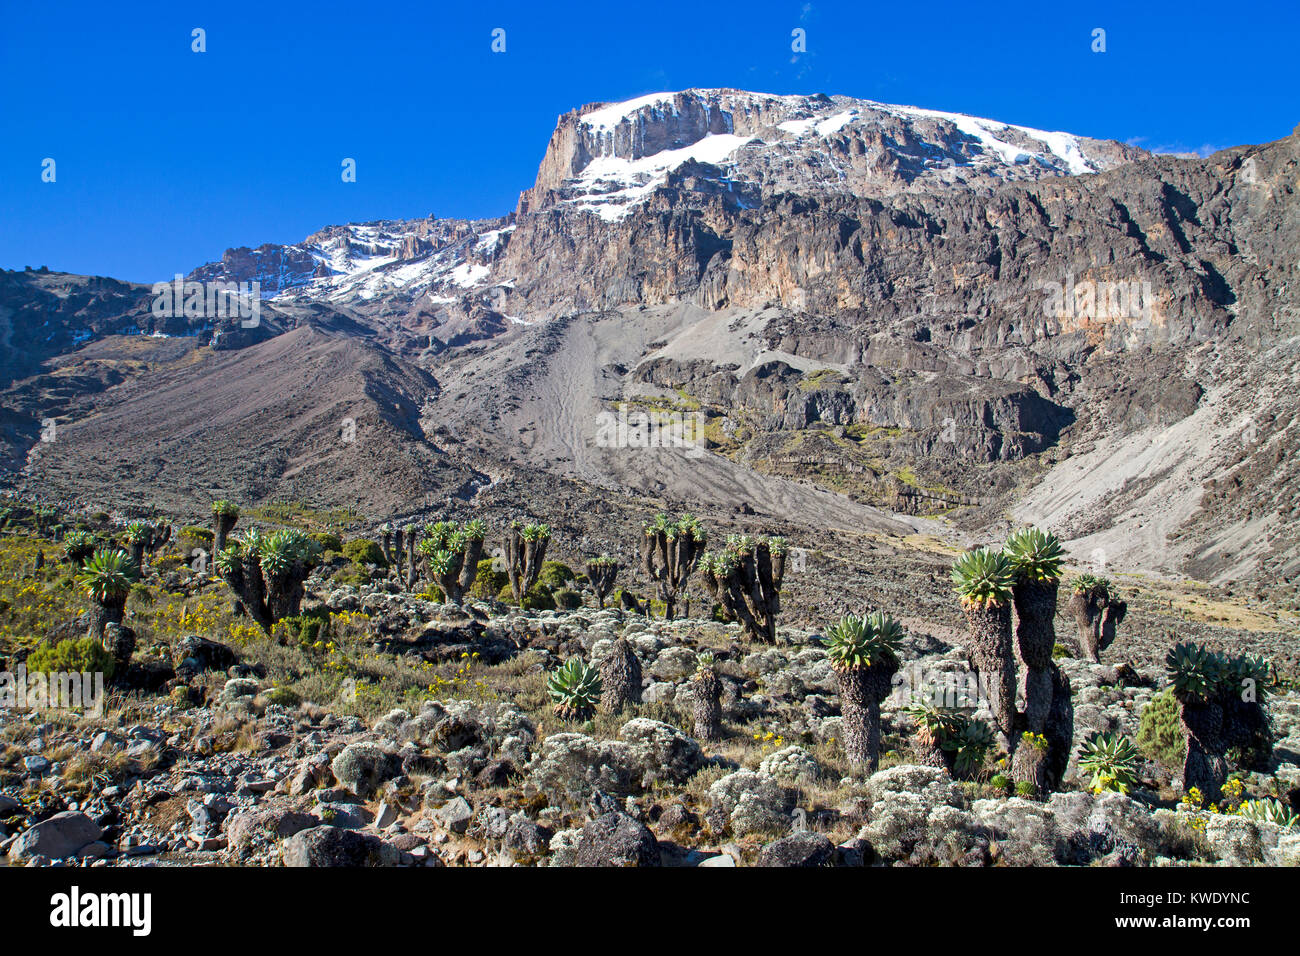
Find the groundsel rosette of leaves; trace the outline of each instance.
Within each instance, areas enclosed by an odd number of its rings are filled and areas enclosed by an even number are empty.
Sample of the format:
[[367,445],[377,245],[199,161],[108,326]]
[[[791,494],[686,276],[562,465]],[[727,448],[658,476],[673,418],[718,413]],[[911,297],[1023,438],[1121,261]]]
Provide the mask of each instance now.
[[602,691],[602,682],[597,668],[586,663],[579,657],[575,656],[549,675],[547,681],[547,692],[554,705],[554,712],[564,720],[586,719],[591,716],[600,700]]
[[130,587],[139,579],[139,568],[125,550],[101,548],[89,557],[76,579],[78,584],[95,603],[91,619],[90,636],[103,642],[106,626],[111,623],[121,624]]
[[1071,585],[1074,592],[1083,593],[1096,590],[1108,594],[1111,584],[1108,578],[1087,573],[1081,573],[1074,578]]
[[1300,822],[1300,817],[1278,800],[1269,798],[1244,801],[1236,812],[1245,818],[1261,822],[1272,823],[1284,828],[1296,827]]
[[881,611],[877,611],[864,617],[846,616],[826,631],[827,654],[833,668],[841,672],[859,668],[896,663],[899,648],[904,632],[900,625]]
[[945,741],[954,738],[964,724],[964,716],[958,712],[929,705],[914,705],[904,709],[916,722],[918,738],[925,747],[942,746]]
[[62,544],[65,555],[70,561],[77,565],[81,565],[93,554],[97,546],[97,541],[94,535],[86,531],[76,530],[64,535]]
[[1257,700],[1262,699],[1271,677],[1271,666],[1265,658],[1246,655],[1229,656],[1215,652],[1189,642],[1184,642],[1175,646],[1166,656],[1166,670],[1176,696],[1181,700],[1204,701],[1219,696],[1252,691]]
[[916,746],[922,763],[934,766],[945,766],[955,777],[972,777],[983,768],[986,754],[995,744],[994,733],[985,722],[955,710],[927,705],[914,705],[904,709],[916,722]]
[[125,550],[103,548],[94,552],[87,560],[76,581],[95,600],[102,603],[125,598],[129,593],[131,586],[138,578],[138,570]]
[[1006,555],[989,547],[984,547],[964,553],[955,561],[952,571],[952,578],[956,591],[964,603],[1002,605],[1010,598],[1016,575],[1015,569]]
[[1010,563],[1017,580],[1043,582],[1059,580],[1064,553],[1058,538],[1054,535],[1034,527],[1026,527],[1012,534],[1003,549],[1004,554]]
[[1079,759],[1079,766],[1082,771],[1091,775],[1089,789],[1096,793],[1111,791],[1126,793],[1140,784],[1136,772],[1140,756],[1138,749],[1128,736],[1109,733],[1096,733],[1082,744]]
[[963,721],[956,733],[942,745],[954,755],[954,772],[960,776],[970,776],[975,774],[982,768],[987,753],[995,744],[994,732],[985,722],[968,718]]

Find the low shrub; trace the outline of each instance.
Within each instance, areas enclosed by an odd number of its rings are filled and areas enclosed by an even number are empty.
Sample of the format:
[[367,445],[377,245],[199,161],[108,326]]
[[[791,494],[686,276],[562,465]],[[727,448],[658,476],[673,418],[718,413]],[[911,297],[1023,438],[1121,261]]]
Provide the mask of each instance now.
[[580,608],[584,605],[580,594],[570,588],[565,587],[554,591],[552,596],[555,607],[562,610],[575,610]]
[[301,697],[297,692],[290,688],[285,686],[275,686],[267,694],[267,701],[272,704],[275,704],[286,707],[297,707],[301,702]]
[[27,659],[26,666],[29,672],[50,673],[103,673],[106,680],[111,679],[115,666],[113,658],[94,637],[87,637],[77,640],[65,640],[52,647],[44,646],[31,653]]
[[539,582],[527,591],[524,596],[521,605],[525,610],[556,610],[556,602],[550,590]]
[[1136,740],[1139,750],[1146,756],[1168,769],[1176,770],[1181,768],[1186,755],[1186,743],[1179,724],[1179,707],[1171,687],[1154,697],[1142,710]]
[[188,558],[193,550],[200,549],[207,551],[211,551],[214,541],[214,532],[210,529],[198,526],[186,526],[181,528],[178,534],[178,539],[182,549],[183,556]]
[[284,643],[298,646],[305,649],[321,649],[315,646],[322,641],[322,632],[325,627],[327,612],[308,612],[295,616],[283,618],[275,623],[272,634]]
[[575,578],[574,572],[566,565],[557,561],[544,561],[540,570],[537,583],[552,591],[563,587]]
[[487,600],[497,597],[503,589],[509,592],[509,581],[506,572],[494,570],[493,565],[494,559],[488,558],[478,562],[475,579],[470,591],[471,596],[479,600]]
[[373,565],[383,568],[387,568],[387,562],[378,543],[369,539],[359,538],[348,541],[342,545],[342,553],[357,565]]
[[371,582],[371,577],[364,567],[356,564],[347,564],[332,575],[331,581],[337,585],[354,587],[359,588]]
[[322,552],[341,552],[343,548],[343,544],[339,535],[329,532],[314,532],[308,536],[318,543]]

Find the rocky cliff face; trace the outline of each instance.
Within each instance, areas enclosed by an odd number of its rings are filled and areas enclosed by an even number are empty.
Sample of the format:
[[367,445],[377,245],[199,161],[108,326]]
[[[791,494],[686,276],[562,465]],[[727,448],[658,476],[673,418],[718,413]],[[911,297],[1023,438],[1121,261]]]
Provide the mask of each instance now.
[[151,314],[149,288],[104,277],[83,277],[45,271],[0,271],[0,387],[34,373],[46,359],[73,350],[81,344],[101,335],[117,332],[159,332],[177,334],[190,331],[184,317],[159,321]]
[[[1209,577],[1294,579],[1300,550],[1287,509],[1295,478],[1291,408],[1300,322],[1296,188],[1300,135],[1195,160],[1153,155],[1116,143],[953,114],[830,96],[771,96],[731,90],[693,90],[583,107],[560,117],[532,186],[509,217],[475,222],[428,219],[329,227],[296,246],[233,250],[194,277],[260,281],[277,308],[345,314],[380,348],[420,364],[444,385],[425,413],[479,438],[479,450],[606,482],[685,496],[710,493],[703,478],[591,451],[595,417],[616,403],[702,415],[710,455],[727,461],[724,497],[747,485],[731,467],[810,482],[858,501],[912,513],[946,513],[980,534],[1012,516],[1052,524],[1101,561],[1187,570]],[[1237,439],[1249,419],[1257,445]]]

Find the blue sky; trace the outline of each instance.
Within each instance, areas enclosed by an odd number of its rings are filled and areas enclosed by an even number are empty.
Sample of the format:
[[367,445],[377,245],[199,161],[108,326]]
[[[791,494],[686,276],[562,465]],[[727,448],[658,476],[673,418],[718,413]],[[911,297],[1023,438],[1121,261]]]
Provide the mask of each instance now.
[[[418,216],[477,217],[503,214],[531,182],[557,115],[585,103],[682,88],[727,86],[776,93],[840,93],[1127,141],[1160,150],[1206,150],[1285,137],[1300,121],[1296,60],[1300,3],[1123,2],[1020,5],[850,2],[614,3],[264,3],[7,3],[0,35],[0,267],[36,266],[150,282],[219,257],[226,247],[298,240],[327,224]],[[191,29],[206,29],[207,53],[191,52]],[[342,158],[356,158],[357,182],[341,182]],[[791,31],[806,30],[807,53],[791,53]],[[1092,30],[1106,29],[1106,53],[1091,52]],[[506,53],[491,52],[491,31],[506,30]],[[45,157],[56,161],[56,183],[40,181]]]

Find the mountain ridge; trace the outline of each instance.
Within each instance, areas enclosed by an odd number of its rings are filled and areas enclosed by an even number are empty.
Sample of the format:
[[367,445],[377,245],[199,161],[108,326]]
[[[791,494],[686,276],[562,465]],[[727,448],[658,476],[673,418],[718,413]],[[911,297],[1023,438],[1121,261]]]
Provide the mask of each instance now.
[[[512,213],[491,220],[405,220],[322,228],[301,246],[235,250],[190,277],[243,282],[258,278],[287,329],[307,320],[366,330],[370,348],[431,376],[439,387],[422,396],[422,442],[445,429],[479,475],[554,476],[690,505],[708,498],[724,511],[764,500],[764,510],[813,524],[826,499],[789,490],[800,484],[917,524],[941,517],[952,541],[982,540],[1014,521],[1044,521],[1097,561],[1221,581],[1250,580],[1289,594],[1300,566],[1300,544],[1286,508],[1297,486],[1293,397],[1261,398],[1260,384],[1296,374],[1299,325],[1294,184],[1300,135],[1193,159],[1155,155],[1120,144],[842,97],[783,97],[719,90],[660,94],[619,104],[590,104],[560,116],[535,180]],[[702,415],[706,464],[597,446],[596,419],[617,406]],[[1248,417],[1258,438],[1254,445],[1232,440]],[[1265,352],[1273,364],[1266,376],[1253,363]]]

